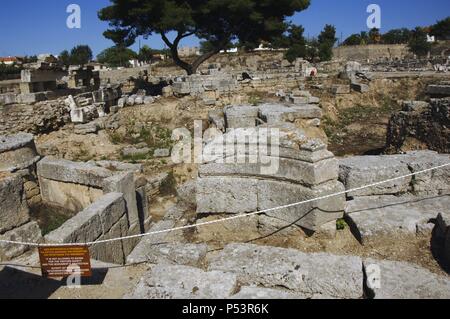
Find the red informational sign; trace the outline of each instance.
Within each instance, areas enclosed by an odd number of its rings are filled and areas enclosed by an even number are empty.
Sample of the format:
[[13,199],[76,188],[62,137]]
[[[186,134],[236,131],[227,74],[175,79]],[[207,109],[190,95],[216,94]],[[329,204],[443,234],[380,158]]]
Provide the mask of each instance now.
[[79,246],[76,245],[72,246],[53,246],[39,247],[39,254],[42,272],[42,276],[52,278],[67,277],[71,275],[77,274],[82,277],[88,277],[92,276],[92,270],[91,268],[89,251],[87,246]]

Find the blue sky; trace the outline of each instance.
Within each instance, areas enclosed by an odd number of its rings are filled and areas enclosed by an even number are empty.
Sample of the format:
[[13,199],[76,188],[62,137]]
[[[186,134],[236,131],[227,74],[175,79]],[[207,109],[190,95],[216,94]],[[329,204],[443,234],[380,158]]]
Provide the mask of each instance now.
[[[113,44],[102,36],[103,31],[107,29],[108,25],[97,18],[97,10],[110,4],[108,0],[16,0],[14,1],[3,1],[0,8],[0,56],[15,55],[27,55],[43,53],[50,53],[57,54],[65,49],[69,49],[78,44],[88,44],[93,50],[95,55]],[[305,35],[312,37],[317,35],[326,23],[335,25],[337,29],[337,36],[345,38],[352,33],[367,30],[366,21],[368,14],[365,10],[369,4],[375,3],[381,6],[382,14],[382,33],[393,28],[405,27],[412,28],[419,25],[423,26],[431,24],[450,15],[450,0],[311,0],[311,6],[305,11],[296,14],[291,20],[297,24],[302,24],[305,28]],[[80,5],[82,12],[81,20],[82,24],[81,29],[67,29],[66,24],[67,15],[66,8],[71,2]],[[141,44],[146,44],[154,48],[162,48],[163,44],[159,37],[155,35],[146,40],[142,39]],[[199,41],[194,38],[188,38],[181,45],[196,45]],[[132,48],[138,49],[137,42]]]

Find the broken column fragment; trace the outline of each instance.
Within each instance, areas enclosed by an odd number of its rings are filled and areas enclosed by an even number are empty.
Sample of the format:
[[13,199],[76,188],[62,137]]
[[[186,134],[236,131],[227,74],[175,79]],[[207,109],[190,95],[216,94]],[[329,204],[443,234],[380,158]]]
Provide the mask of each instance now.
[[[267,146],[270,151],[277,150],[273,153],[261,154],[245,136],[249,132],[244,129],[231,130],[221,137],[212,141],[205,147],[204,154],[208,154],[221,140],[225,140],[234,134],[236,143],[234,149],[227,148],[226,153],[216,154],[200,166],[197,184],[197,214],[219,213],[236,214],[253,212],[257,210],[264,210],[315,198],[321,196],[343,191],[343,185],[337,181],[338,175],[338,164],[332,153],[326,150],[326,146],[318,140],[307,140],[299,130],[295,131],[289,130],[279,130],[280,138],[278,142],[272,139]],[[318,201],[313,201],[293,207],[267,212],[266,214],[282,220],[289,224],[294,224],[314,231],[324,224],[342,217],[346,197],[342,195]],[[263,126],[253,129],[257,132],[268,128]],[[238,153],[240,148],[246,150],[245,154]]]

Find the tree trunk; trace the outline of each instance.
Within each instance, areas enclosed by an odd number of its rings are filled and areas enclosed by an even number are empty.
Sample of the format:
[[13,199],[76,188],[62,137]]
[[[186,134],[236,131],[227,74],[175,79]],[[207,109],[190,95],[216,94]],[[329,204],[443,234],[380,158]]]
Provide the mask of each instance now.
[[180,32],[172,44],[162,30],[160,33],[163,40],[169,48],[172,54],[172,58],[176,64],[187,72],[187,75],[192,75],[196,73],[199,66],[204,62],[216,54],[220,52],[220,49],[216,49],[212,51],[206,53],[200,56],[191,64],[184,61],[179,57],[178,52],[178,46],[181,39],[189,34],[182,35]]

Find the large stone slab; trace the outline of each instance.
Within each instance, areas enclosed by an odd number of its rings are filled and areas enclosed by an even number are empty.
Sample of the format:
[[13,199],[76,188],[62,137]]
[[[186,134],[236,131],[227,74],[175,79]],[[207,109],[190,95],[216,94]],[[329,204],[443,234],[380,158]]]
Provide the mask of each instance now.
[[[415,194],[424,195],[431,195],[450,194],[450,167],[447,166],[439,169],[418,174],[413,177],[412,184],[412,190]],[[438,154],[437,152],[429,151],[408,152],[404,157],[411,172],[414,173],[435,167],[450,163],[450,154]]]
[[326,296],[337,298],[361,298],[363,294],[363,284],[362,261],[359,257],[347,256],[336,256],[324,253],[312,254],[306,254],[296,250],[252,245],[248,244],[229,244],[216,256],[211,258],[208,270],[214,270],[233,273],[237,276],[239,282],[245,286],[257,286],[269,288],[278,288],[282,287],[296,293],[301,293],[308,297],[320,294]]
[[[26,242],[33,243],[40,243],[42,239],[41,231],[36,221],[32,221],[19,227],[13,229],[7,232],[2,235],[0,235],[0,239],[12,241]],[[25,245],[21,245],[6,243],[0,243],[0,261],[10,260],[21,255],[25,252],[31,248]]]
[[287,121],[288,122],[295,122],[296,120],[305,119],[322,118],[322,111],[318,106],[309,104],[299,105],[268,104],[263,104],[258,107],[259,109],[259,117],[263,120],[269,125]]
[[239,213],[252,212],[257,209],[257,180],[255,179],[228,177],[206,177],[197,179],[196,198],[197,196],[197,213]]
[[[390,261],[382,260],[366,259],[363,262],[367,278],[367,283],[369,294],[376,299],[450,299],[450,278],[436,275],[427,270],[415,265],[404,262]],[[379,268],[379,285],[373,285],[376,274],[374,266]],[[375,288],[377,286],[380,288]]]
[[138,244],[131,254],[127,258],[127,263],[137,263],[144,262],[152,264],[183,265],[197,267],[199,267],[205,258],[208,248],[206,244],[194,244],[172,243],[158,243],[151,245],[146,244],[142,245]]
[[0,136],[0,171],[14,171],[26,168],[36,163],[40,158],[37,153],[34,141],[34,138],[32,134],[24,133],[17,133],[19,134],[8,136]]
[[0,177],[0,200],[1,204],[0,215],[0,234],[22,225],[29,221],[30,218],[29,213],[29,209],[26,200],[22,178],[18,175],[7,175],[4,177]]
[[117,173],[103,181],[103,190],[105,193],[110,192],[115,192],[122,193],[125,199],[127,210],[128,221],[130,226],[134,224],[139,224],[140,221],[137,203],[135,184],[134,177],[134,173],[130,171],[126,171]]
[[91,205],[67,221],[57,229],[45,236],[46,241],[50,243],[63,243],[92,242],[98,240],[102,235],[106,235],[111,228],[126,212],[123,194],[119,193],[108,193],[99,199]]
[[[356,156],[347,158],[341,159],[339,163],[339,179],[345,186],[346,190],[348,190],[406,175],[411,173],[406,163],[399,156]],[[346,195],[350,197],[360,196],[399,194],[408,192],[410,183],[412,178],[407,176],[406,178],[399,179],[368,188],[350,192]]]
[[223,299],[232,295],[237,290],[237,284],[236,275],[219,271],[210,271],[206,272],[200,269],[187,266],[156,265],[146,274],[142,278],[135,289],[124,297],[126,299]]
[[433,225],[430,221],[436,218],[439,212],[450,212],[450,195],[444,196],[427,198],[410,196],[405,197],[385,196],[381,196],[359,197],[352,201],[348,202],[346,209],[346,218],[359,240],[363,243],[376,239],[382,236],[392,238],[403,235],[415,235],[427,228],[431,232]]
[[306,297],[301,294],[297,294],[284,290],[267,288],[255,287],[241,287],[240,291],[236,294],[230,297],[229,299],[288,299],[303,299]]
[[243,105],[239,106],[234,106],[226,107],[224,110],[227,128],[236,128],[255,127],[259,109],[256,107],[248,105]]
[[[340,182],[332,181],[310,188],[299,185],[275,181],[258,180],[258,210],[260,211],[305,201],[331,194],[342,192],[345,190]],[[305,203],[287,208],[279,209],[267,212],[264,214],[284,221],[288,224],[294,224],[315,231],[322,225],[330,221],[337,220],[343,216],[345,201],[345,194],[339,195],[319,200],[315,200]]]
[[64,182],[86,185],[94,187],[102,188],[104,179],[113,175],[112,171],[102,168],[90,163],[75,162],[57,159],[51,159],[46,157],[37,163],[37,172],[38,176],[43,177],[47,179]]
[[76,212],[80,211],[92,204],[103,195],[102,189],[86,185],[57,181],[49,179],[43,177],[39,177],[39,185],[43,202],[50,204],[56,207],[63,207],[71,211]]
[[[243,162],[238,157],[236,163],[212,163],[201,165],[199,169],[199,174],[201,177],[210,176],[228,176],[253,177],[277,180],[285,181],[307,185],[317,185],[332,180],[338,179],[338,161],[333,158],[327,159],[313,163],[284,158],[277,158],[266,156],[262,156],[254,163],[248,163],[240,164]],[[266,165],[262,163],[273,163],[278,166],[273,171],[263,169]]]

